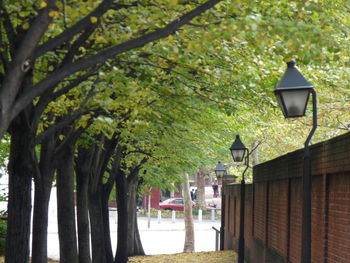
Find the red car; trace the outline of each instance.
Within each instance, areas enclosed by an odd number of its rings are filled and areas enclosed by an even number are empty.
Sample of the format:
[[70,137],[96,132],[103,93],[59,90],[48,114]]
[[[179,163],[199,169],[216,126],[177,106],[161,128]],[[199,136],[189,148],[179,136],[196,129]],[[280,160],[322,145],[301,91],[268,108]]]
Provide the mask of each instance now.
[[[183,198],[171,198],[159,203],[159,209],[166,210],[184,211],[184,202]],[[195,206],[195,202],[192,201],[192,208],[196,207]]]

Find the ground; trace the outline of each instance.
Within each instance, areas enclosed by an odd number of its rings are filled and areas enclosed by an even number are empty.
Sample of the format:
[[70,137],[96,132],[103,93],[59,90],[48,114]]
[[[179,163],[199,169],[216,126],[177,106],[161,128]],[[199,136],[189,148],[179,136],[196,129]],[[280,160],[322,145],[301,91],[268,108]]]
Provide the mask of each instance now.
[[[4,263],[5,261],[4,257],[2,255],[0,258],[0,263]],[[57,261],[49,260],[48,263],[57,263],[60,261]]]
[[168,262],[175,263],[203,263],[201,262],[210,263],[237,263],[237,254],[232,251],[218,251],[216,252],[204,252],[190,253],[186,253],[167,255],[143,256],[133,257],[129,259],[128,263],[170,263]]

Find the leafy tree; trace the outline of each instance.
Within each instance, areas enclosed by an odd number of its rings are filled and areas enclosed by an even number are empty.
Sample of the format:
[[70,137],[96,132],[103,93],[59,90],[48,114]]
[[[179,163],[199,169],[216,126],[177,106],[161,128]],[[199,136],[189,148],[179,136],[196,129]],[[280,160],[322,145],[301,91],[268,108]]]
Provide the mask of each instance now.
[[[138,172],[146,184],[162,185],[179,180],[183,171],[194,172],[200,167],[209,168],[215,160],[227,155],[227,149],[236,133],[244,134],[248,143],[263,141],[259,150],[260,159],[265,160],[299,146],[309,127],[299,121],[284,122],[280,117],[271,90],[281,76],[282,60],[295,56],[308,79],[320,88],[320,101],[326,105],[321,112],[323,128],[316,139],[336,134],[334,128],[347,129],[346,119],[348,103],[346,90],[338,87],[348,84],[346,64],[348,57],[348,7],[345,1],[221,1],[127,1],[117,4],[111,0],[97,1],[53,1],[43,2],[29,1],[22,3],[5,0],[0,3],[1,16],[0,61],[0,138],[8,129],[11,133],[10,182],[10,203],[13,210],[10,214],[8,244],[7,262],[26,262],[28,255],[31,177],[35,178],[38,191],[52,178],[42,171],[38,174],[35,145],[41,142],[40,155],[41,170],[50,145],[55,141],[57,148],[69,139],[68,132],[86,128],[94,120],[94,135],[102,132],[109,138],[118,130],[127,154],[123,160],[124,181],[145,156],[149,157]],[[69,151],[69,166],[60,168],[72,168],[74,149],[60,148]],[[331,90],[335,100],[324,99]],[[45,261],[45,252],[40,251],[40,263]],[[94,101],[82,101],[93,93]],[[101,183],[101,176],[96,172],[95,182]],[[68,126],[81,117],[76,126]],[[66,171],[72,179],[71,169]],[[69,193],[73,193],[71,180]],[[306,129],[296,129],[300,124]],[[17,212],[23,216],[15,218]]]

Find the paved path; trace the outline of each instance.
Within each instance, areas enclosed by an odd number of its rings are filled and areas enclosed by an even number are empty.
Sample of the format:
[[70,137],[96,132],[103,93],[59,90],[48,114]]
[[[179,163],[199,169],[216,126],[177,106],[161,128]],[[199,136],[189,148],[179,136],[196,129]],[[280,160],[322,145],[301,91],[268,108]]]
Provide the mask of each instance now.
[[[146,217],[139,217],[138,220],[139,229],[142,242],[145,252],[148,255],[181,253],[183,250],[185,234],[185,230],[184,219],[176,219],[176,223],[172,223],[171,219],[162,219],[162,221],[159,225],[157,218],[151,218],[150,228],[148,228],[148,221]],[[195,218],[194,222],[195,226],[195,251],[215,251],[215,231],[211,229],[214,226],[219,229],[220,225],[220,221],[203,220],[202,222],[198,222]],[[59,248],[57,230],[57,223],[55,219],[55,215],[52,215],[49,220],[48,237],[48,254],[49,258],[57,260],[59,259]],[[115,250],[117,239],[117,219],[116,221],[117,211],[110,211],[110,220],[111,232],[112,246]]]
[[[152,218],[150,229],[147,228],[147,218],[139,218],[139,226],[140,234],[145,253],[150,255],[159,254],[166,254],[181,253],[183,249],[185,237],[185,228],[184,219],[177,219],[176,223],[172,223],[170,219],[163,219],[160,225],[156,218]],[[215,251],[215,232],[212,227],[220,228],[220,221],[216,220],[217,221],[204,220],[201,222],[194,220],[195,236],[195,251]]]

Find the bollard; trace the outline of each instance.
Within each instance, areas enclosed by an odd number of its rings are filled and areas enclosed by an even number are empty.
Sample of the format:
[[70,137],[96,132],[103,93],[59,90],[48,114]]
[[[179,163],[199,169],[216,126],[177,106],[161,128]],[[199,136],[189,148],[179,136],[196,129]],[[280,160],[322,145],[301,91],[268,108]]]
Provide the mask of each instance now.
[[151,220],[151,197],[149,194],[148,199],[148,228],[150,228]]
[[172,223],[175,223],[176,217],[176,211],[172,210]]
[[199,209],[198,212],[198,221],[201,222],[202,222],[202,209]]
[[211,220],[214,221],[215,221],[215,209],[212,209],[211,212]]
[[158,210],[158,224],[162,223],[161,222],[161,210]]

